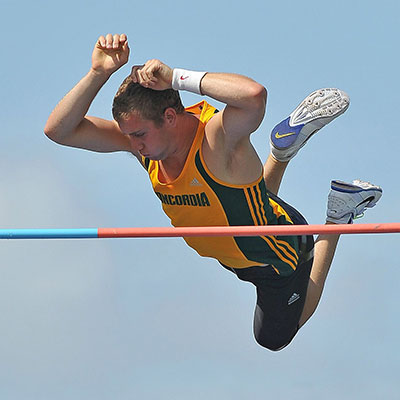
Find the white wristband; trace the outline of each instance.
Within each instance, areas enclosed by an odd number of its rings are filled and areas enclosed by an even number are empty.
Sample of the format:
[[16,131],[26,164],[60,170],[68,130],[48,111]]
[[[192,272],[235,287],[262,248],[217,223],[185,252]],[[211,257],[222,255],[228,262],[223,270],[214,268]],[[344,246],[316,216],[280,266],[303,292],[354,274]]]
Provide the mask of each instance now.
[[201,94],[200,84],[202,79],[207,72],[192,71],[178,68],[173,69],[172,86],[173,90],[184,90],[195,93],[202,95]]

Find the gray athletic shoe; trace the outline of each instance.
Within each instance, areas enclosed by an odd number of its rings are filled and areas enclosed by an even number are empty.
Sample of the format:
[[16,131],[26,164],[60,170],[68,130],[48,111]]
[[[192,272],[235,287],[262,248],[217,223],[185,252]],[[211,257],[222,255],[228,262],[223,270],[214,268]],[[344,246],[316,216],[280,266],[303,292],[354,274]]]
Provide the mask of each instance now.
[[341,181],[333,180],[331,183],[331,190],[328,196],[327,217],[326,221],[338,224],[345,224],[352,223],[354,219],[363,215],[364,209],[374,207],[381,197],[382,195],[382,188],[373,184],[359,180],[355,180],[351,183],[346,183]]
[[273,128],[270,138],[271,150],[273,157],[279,161],[286,162],[293,158],[297,153],[300,148],[304,146],[311,136],[330,122],[346,111],[349,106],[350,102],[349,96],[344,92],[338,89],[332,88],[324,88],[315,91],[305,98],[295,110],[291,113],[289,117],[281,122]]

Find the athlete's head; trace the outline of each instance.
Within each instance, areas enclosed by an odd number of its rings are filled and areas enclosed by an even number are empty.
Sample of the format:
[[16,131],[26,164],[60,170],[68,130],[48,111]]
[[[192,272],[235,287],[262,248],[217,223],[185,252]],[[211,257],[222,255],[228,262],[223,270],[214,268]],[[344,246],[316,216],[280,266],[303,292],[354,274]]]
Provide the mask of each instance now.
[[114,98],[112,109],[114,119],[118,122],[129,117],[133,112],[138,113],[141,118],[153,121],[157,126],[161,126],[164,122],[163,118],[166,108],[173,108],[177,114],[183,113],[184,109],[178,92],[172,89],[159,91],[146,88],[137,83],[133,82],[131,76],[128,76],[122,83],[117,92]]

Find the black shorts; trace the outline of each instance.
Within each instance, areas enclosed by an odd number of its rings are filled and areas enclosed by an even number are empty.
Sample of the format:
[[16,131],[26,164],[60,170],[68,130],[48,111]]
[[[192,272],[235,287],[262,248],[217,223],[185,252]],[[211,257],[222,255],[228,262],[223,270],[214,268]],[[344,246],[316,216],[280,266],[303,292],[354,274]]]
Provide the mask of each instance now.
[[[254,332],[255,338],[260,345],[271,350],[279,350],[289,344],[299,329],[299,322],[304,306],[313,259],[314,240],[312,236],[299,236],[299,262],[296,269],[290,276],[284,277],[278,275],[271,266],[257,266],[237,269],[229,267],[241,280],[253,283],[256,287],[257,297],[254,319]],[[299,225],[308,224],[299,212],[276,196],[269,194],[272,198],[282,206],[291,218],[294,224]]]

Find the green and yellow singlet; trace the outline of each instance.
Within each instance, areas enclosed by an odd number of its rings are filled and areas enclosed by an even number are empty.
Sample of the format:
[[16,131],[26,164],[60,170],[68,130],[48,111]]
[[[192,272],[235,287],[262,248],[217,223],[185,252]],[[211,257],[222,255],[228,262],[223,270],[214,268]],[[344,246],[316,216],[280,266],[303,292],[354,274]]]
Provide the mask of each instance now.
[[[202,153],[202,144],[205,126],[217,110],[202,100],[201,102],[185,109],[188,112],[199,115],[199,125],[184,167],[178,178],[169,183],[163,183],[158,180],[159,166],[157,161],[146,159],[142,160],[148,171],[153,188],[161,202],[164,211],[171,220],[172,225],[177,227],[186,226],[216,226],[273,225],[292,224],[290,217],[282,207],[268,196],[262,175],[253,183],[242,185],[234,185],[225,183],[214,177],[205,164]],[[295,270],[298,262],[298,238],[294,236],[261,236],[259,237],[192,237],[184,238],[186,242],[202,256],[215,258],[227,267],[242,268],[271,264],[277,274],[288,276]]]

